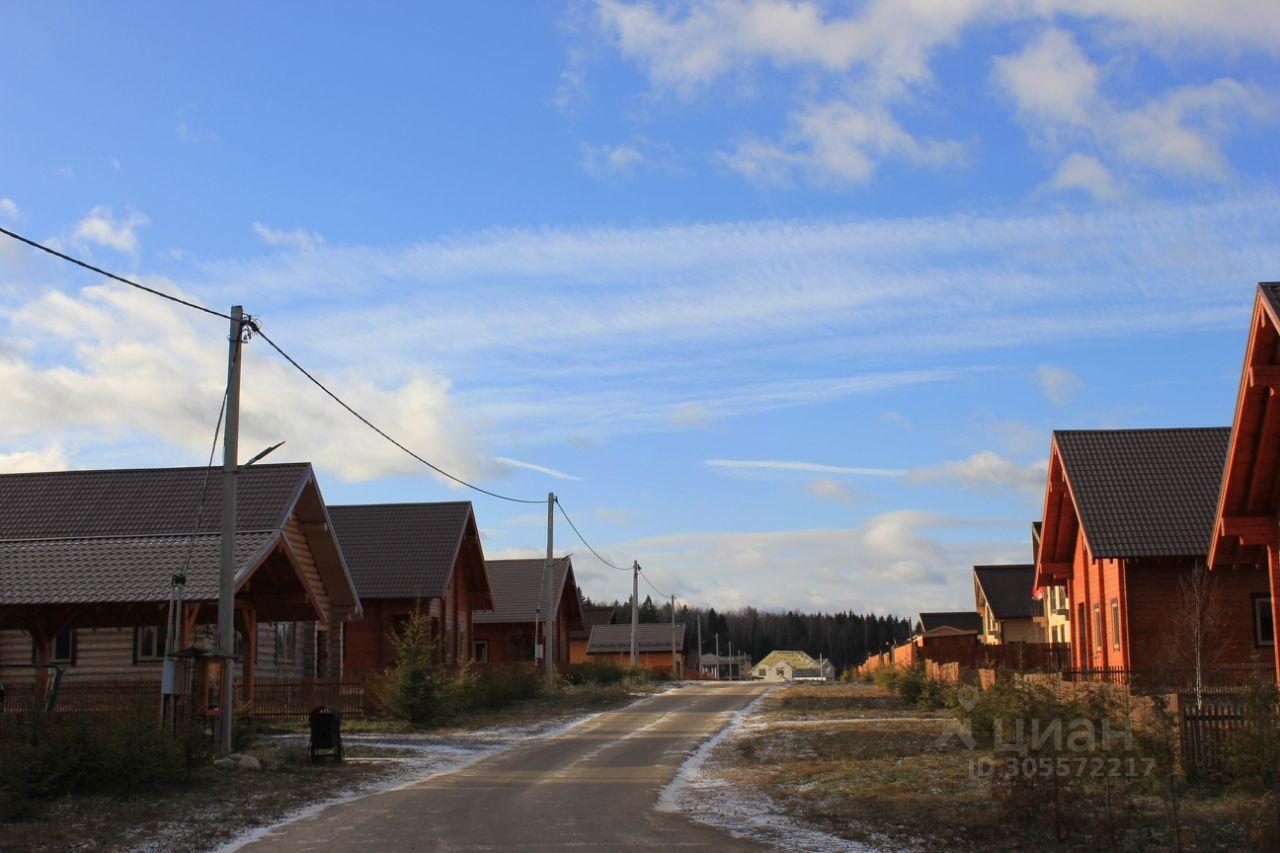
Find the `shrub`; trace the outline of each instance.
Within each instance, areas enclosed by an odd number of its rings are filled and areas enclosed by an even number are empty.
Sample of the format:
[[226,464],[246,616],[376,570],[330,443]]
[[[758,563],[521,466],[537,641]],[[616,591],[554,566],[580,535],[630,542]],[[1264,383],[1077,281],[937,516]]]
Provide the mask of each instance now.
[[389,714],[417,726],[436,724],[447,710],[448,677],[444,670],[434,662],[437,643],[432,639],[430,619],[420,607],[416,607],[409,618],[401,625],[388,632],[387,639],[393,651],[394,663],[378,685],[380,703]]
[[448,709],[454,713],[464,713],[476,710],[496,710],[518,701],[533,698],[541,694],[543,690],[543,683],[538,673],[528,666],[519,665],[506,667],[490,664],[484,666],[468,665],[460,668],[448,682],[446,687]]
[[657,680],[657,675],[654,670],[643,666],[631,667],[612,661],[588,661],[571,665],[563,671],[564,680],[571,685],[607,685],[624,683],[647,684]]

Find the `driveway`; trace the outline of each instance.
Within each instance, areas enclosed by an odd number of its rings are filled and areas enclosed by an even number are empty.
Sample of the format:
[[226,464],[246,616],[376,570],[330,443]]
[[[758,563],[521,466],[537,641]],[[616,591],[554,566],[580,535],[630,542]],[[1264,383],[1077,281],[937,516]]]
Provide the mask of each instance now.
[[644,699],[625,708],[600,714],[569,730],[501,752],[464,769],[334,806],[270,832],[242,850],[464,850],[576,848],[595,850],[651,849],[661,847],[722,851],[756,849],[753,845],[675,814],[655,811],[655,801],[693,748],[727,724],[734,713],[765,690],[760,684],[692,685]]

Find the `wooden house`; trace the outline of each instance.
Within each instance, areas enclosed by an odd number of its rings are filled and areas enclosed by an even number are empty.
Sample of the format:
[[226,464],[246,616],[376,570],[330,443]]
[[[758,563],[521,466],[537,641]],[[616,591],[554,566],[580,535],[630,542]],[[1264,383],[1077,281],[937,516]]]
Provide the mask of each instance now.
[[[185,575],[181,633],[175,648],[217,648],[215,631],[220,563],[221,469],[165,468],[0,475],[0,664],[55,663],[64,668],[64,680],[159,680],[173,576]],[[341,676],[341,626],[360,616],[361,607],[310,464],[244,466],[237,475],[235,614],[241,678],[248,684],[262,676]]]
[[[675,654],[676,670],[673,677],[682,678],[684,673],[684,646],[685,628],[684,624],[656,623],[645,623],[637,626],[638,665],[663,673],[671,673],[673,649]],[[607,661],[626,666],[630,665],[631,625],[598,625],[592,628],[587,648],[587,660],[593,662]]]
[[[1212,520],[1208,561],[1216,582],[1233,590],[1234,635],[1236,642],[1273,663],[1280,679],[1280,650],[1275,641],[1275,627],[1280,614],[1280,398],[1280,283],[1261,283],[1256,294],[1222,480]],[[1240,612],[1241,604],[1248,604],[1248,614]]]
[[573,664],[587,661],[587,647],[591,629],[598,625],[605,625],[612,624],[615,608],[609,604],[602,606],[590,606],[582,608],[583,618],[583,623],[581,627],[570,632],[570,660]]
[[926,646],[949,638],[966,637],[975,642],[982,630],[982,616],[975,611],[944,611],[940,612],[919,612],[914,634],[917,645]]
[[825,659],[816,660],[803,651],[774,650],[767,655],[750,669],[753,678],[771,682],[820,681],[834,680],[835,675],[833,664]]
[[980,642],[994,644],[1014,642],[1044,643],[1045,639],[1043,605],[1033,597],[1035,564],[983,565],[973,567],[976,611],[981,617],[981,628],[978,638]]
[[[1081,669],[1114,668],[1152,672],[1184,666],[1186,648],[1184,591],[1197,563],[1206,561],[1215,524],[1214,516],[1231,430],[1224,428],[1083,430],[1056,431],[1053,435],[1039,551],[1036,564],[1036,582],[1041,588],[1064,587],[1074,610],[1070,621],[1072,665]],[[1222,573],[1215,579],[1214,596],[1224,615],[1214,643],[1214,660],[1223,664],[1247,664],[1255,654],[1254,601],[1268,590],[1265,572],[1253,565]]]
[[[1070,603],[1065,584],[1035,590],[1040,596],[1040,606],[1044,622],[1046,642],[1057,645],[1069,644],[1071,635],[1070,622]],[[1032,549],[1033,559],[1038,559],[1042,535],[1042,522],[1036,520],[1032,525]]]
[[471,502],[330,505],[329,514],[365,612],[362,620],[345,625],[343,648],[345,673],[356,678],[383,672],[393,660],[387,633],[407,621],[418,608],[429,617],[438,663],[460,664],[473,660],[473,612],[494,607],[478,530]]
[[550,575],[546,571],[546,560],[541,558],[487,561],[486,565],[493,601],[493,609],[474,611],[473,659],[478,662],[511,663],[535,660],[535,642],[542,642],[545,634],[546,589],[550,587],[554,613],[549,645],[553,650],[555,666],[562,667],[570,662],[570,634],[583,628],[583,613],[570,558],[564,557],[552,560]]

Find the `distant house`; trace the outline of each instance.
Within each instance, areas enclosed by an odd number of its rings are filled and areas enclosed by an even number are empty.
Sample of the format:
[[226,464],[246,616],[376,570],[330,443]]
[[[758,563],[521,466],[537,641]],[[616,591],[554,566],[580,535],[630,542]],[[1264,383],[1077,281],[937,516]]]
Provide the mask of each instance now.
[[[1231,430],[1225,428],[1078,430],[1055,431],[1051,447],[1041,542],[1036,564],[1038,586],[1065,588],[1074,611],[1070,620],[1072,664],[1080,669],[1113,668],[1148,671],[1186,665],[1187,637],[1180,623],[1188,609],[1181,589],[1197,564],[1203,565],[1215,534],[1215,512]],[[1257,653],[1258,620],[1255,601],[1268,594],[1267,574],[1260,566],[1246,563],[1230,570],[1214,572],[1214,597],[1223,617],[1212,648],[1214,663],[1247,665]]]
[[494,608],[474,511],[470,502],[443,502],[329,506],[329,514],[365,611],[363,620],[347,624],[343,646],[345,673],[354,678],[382,672],[393,662],[388,633],[408,620],[417,607],[429,617],[438,662],[456,664],[473,660],[473,611]]
[[750,657],[743,653],[736,653],[732,655],[717,655],[713,653],[705,653],[700,656],[700,670],[702,678],[715,679],[738,679],[748,675],[751,667]]
[[982,630],[982,616],[975,611],[943,611],[939,612],[919,612],[914,634],[915,639],[918,645],[928,645],[931,641],[949,637],[969,637],[976,641]]
[[[638,665],[669,674],[672,669],[672,654],[674,649],[676,662],[675,678],[682,678],[684,673],[684,648],[685,626],[681,624],[672,625],[668,623],[645,623],[637,626]],[[609,661],[626,666],[630,664],[631,626],[609,624],[592,627],[587,647],[587,657],[589,661]]]
[[[185,600],[176,647],[214,649],[220,563],[221,469],[163,468],[0,475],[0,664],[56,663],[64,668],[64,679],[160,679],[172,576],[185,573]],[[260,676],[342,676],[341,628],[362,611],[310,464],[244,466],[237,475],[235,618],[237,646],[244,659],[239,676],[250,682]]]
[[973,567],[975,603],[983,624],[979,636],[981,642],[994,644],[1016,642],[1042,643],[1046,641],[1044,626],[1043,605],[1033,597],[1035,570],[1034,564],[982,565]]
[[486,564],[494,605],[491,610],[474,611],[473,659],[478,662],[508,663],[534,660],[535,637],[545,634],[545,618],[547,585],[551,588],[551,599],[555,604],[555,617],[551,638],[555,664],[563,667],[570,662],[570,632],[582,629],[583,621],[580,595],[575,582],[570,557],[552,560],[550,576],[545,578],[545,559],[489,560]]
[[583,617],[583,623],[581,627],[570,632],[570,663],[578,663],[587,661],[587,648],[591,630],[597,625],[604,625],[613,624],[614,606],[590,606],[582,609]]
[[754,678],[777,682],[810,681],[823,681],[835,679],[834,666],[826,659],[816,660],[803,651],[789,651],[777,650],[772,652],[752,667],[751,673]]
[[[1065,584],[1041,589],[1040,605],[1043,615],[1047,642],[1055,644],[1069,644],[1071,635],[1070,618],[1070,602]],[[1036,520],[1032,525],[1032,551],[1034,559],[1038,559],[1042,536],[1042,522]]]

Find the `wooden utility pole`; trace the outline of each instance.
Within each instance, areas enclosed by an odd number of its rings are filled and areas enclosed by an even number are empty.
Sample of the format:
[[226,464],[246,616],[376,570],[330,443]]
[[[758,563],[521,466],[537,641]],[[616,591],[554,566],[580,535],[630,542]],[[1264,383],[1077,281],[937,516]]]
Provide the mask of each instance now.
[[236,474],[238,454],[238,429],[242,342],[244,323],[242,307],[237,305],[231,308],[226,409],[224,433],[223,487],[221,513],[220,560],[218,611],[219,652],[222,662],[220,709],[220,734],[219,753],[225,757],[233,752],[234,682],[234,610],[236,499]]
[[720,646],[718,632],[715,635],[716,676],[716,681],[720,680],[721,676]]
[[700,680],[704,674],[701,660],[701,656],[703,652],[702,634],[701,625],[701,613],[697,613],[697,673]]
[[672,675],[673,679],[678,679],[679,675],[677,659],[676,640],[676,629],[675,612],[676,598],[674,594],[671,597],[671,621],[672,653]]
[[633,588],[631,618],[630,657],[631,667],[638,666],[638,578],[640,567],[637,561],[633,561]]
[[553,554],[554,520],[554,508],[556,497],[554,493],[549,493],[547,503],[547,538],[546,557],[544,565],[545,609],[544,652],[545,683],[549,688],[552,684],[554,679],[554,627],[556,619],[556,598],[554,589]]

